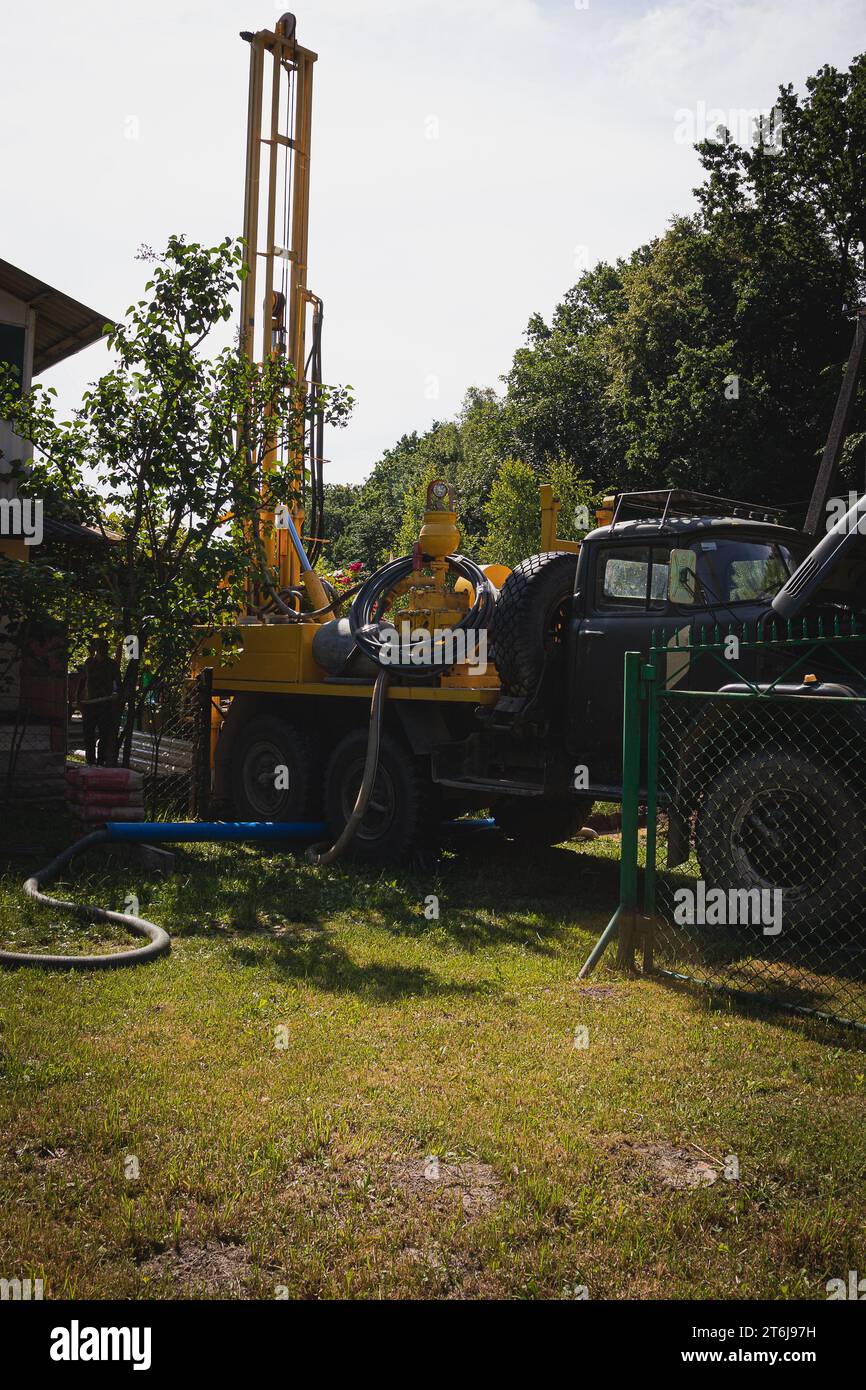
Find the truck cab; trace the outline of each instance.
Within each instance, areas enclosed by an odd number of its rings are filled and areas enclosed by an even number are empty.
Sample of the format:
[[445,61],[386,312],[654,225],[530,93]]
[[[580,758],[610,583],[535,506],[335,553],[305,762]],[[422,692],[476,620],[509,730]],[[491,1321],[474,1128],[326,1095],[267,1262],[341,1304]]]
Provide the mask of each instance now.
[[[670,503],[665,514],[666,494],[659,494],[662,515],[618,519],[587,534],[578,559],[566,654],[569,695],[566,740],[575,761],[587,765],[593,792],[615,800],[621,779],[623,660],[626,651],[647,652],[655,642],[673,642],[693,629],[721,630],[762,619],[773,599],[810,551],[810,538],[740,504],[730,503],[720,515],[700,511],[710,504],[686,495]],[[668,657],[668,682],[690,688],[693,678],[689,650],[685,647]]]
[[720,665],[694,673],[684,635],[703,629],[708,636],[762,620],[812,547],[811,537],[785,524],[782,513],[732,500],[668,489],[611,498],[605,521],[583,539],[577,556],[552,550],[520,562],[502,589],[490,631],[502,690],[495,706],[478,712],[483,731],[434,754],[434,779],[500,792],[493,811],[516,808],[515,798],[532,796],[561,807],[560,823],[568,824],[567,800],[580,802],[584,814],[591,801],[622,798],[623,670],[626,651],[649,652],[652,645],[671,645],[666,674],[668,682],[695,689],[693,682],[727,682],[731,675]]

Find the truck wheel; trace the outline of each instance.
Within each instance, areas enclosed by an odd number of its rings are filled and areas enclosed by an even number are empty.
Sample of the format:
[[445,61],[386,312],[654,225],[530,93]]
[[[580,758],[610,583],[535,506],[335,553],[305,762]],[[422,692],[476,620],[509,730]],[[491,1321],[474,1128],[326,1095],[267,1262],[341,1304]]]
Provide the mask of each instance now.
[[556,845],[574,838],[586,822],[594,803],[587,798],[572,798],[565,801],[541,800],[537,798],[503,796],[491,807],[497,823],[505,834],[521,844],[539,847]]
[[575,580],[576,555],[563,552],[548,552],[534,555],[521,562],[514,568],[501,589],[490,628],[490,637],[497,670],[504,690],[511,695],[530,695],[535,689],[541,676],[545,658],[563,644]]
[[866,828],[862,803],[845,780],[833,769],[797,750],[742,756],[706,787],[697,819],[696,840],[698,862],[708,887],[782,890],[782,941],[786,930],[826,929],[842,922],[851,925],[860,914],[866,858]]
[[[437,793],[421,762],[391,735],[384,733],[381,739],[377,774],[366,813],[349,847],[349,853],[371,860],[400,860],[418,845],[431,843],[436,824]],[[364,728],[349,732],[334,750],[325,774],[325,815],[334,841],[343,830],[353,810],[362,779],[366,758],[368,731]]]
[[289,821],[316,819],[315,797],[318,790],[317,761],[311,740],[301,727],[277,716],[261,714],[253,717],[238,735],[231,753],[231,791],[235,815],[240,819]]

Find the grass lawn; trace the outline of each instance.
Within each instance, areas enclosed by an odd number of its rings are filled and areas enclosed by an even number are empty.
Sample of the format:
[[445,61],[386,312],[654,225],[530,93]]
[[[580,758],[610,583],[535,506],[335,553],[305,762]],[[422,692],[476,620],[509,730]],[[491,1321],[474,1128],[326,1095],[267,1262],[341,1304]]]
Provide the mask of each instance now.
[[[584,985],[576,972],[617,901],[617,838],[525,855],[495,836],[473,840],[425,870],[375,872],[342,863],[320,872],[272,847],[178,847],[175,877],[149,880],[134,859],[91,857],[78,865],[70,895],[121,908],[128,893],[174,937],[171,955],[149,967],[89,976],[0,971],[0,1276],[43,1278],[46,1297],[571,1297],[583,1285],[591,1298],[824,1298],[826,1280],[866,1268],[866,1061],[857,1035],[617,974],[607,963]],[[20,879],[47,856],[14,862],[0,881],[0,937],[5,945],[66,950],[126,940],[110,928],[82,926],[33,909],[20,895]],[[439,896],[439,920],[424,917],[430,894]]]

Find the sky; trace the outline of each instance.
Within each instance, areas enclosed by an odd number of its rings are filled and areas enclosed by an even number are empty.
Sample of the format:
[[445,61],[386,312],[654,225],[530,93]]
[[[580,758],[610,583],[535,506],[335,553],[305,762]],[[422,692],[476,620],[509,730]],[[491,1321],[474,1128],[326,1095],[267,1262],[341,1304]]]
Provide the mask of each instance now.
[[[316,52],[311,179],[309,286],[325,300],[324,377],[353,387],[357,402],[350,424],[326,438],[327,481],[359,481],[400,435],[454,416],[469,386],[498,386],[533,312],[547,316],[584,267],[625,254],[664,230],[671,216],[692,210],[700,169],[691,142],[721,110],[733,124],[770,107],[781,82],[803,91],[805,77],[826,62],[845,68],[866,43],[862,0],[391,0],[311,0],[298,9],[298,40]],[[141,243],[160,248],[172,232],[210,243],[241,231],[248,53],[238,31],[273,27],[280,14],[259,0],[76,0],[41,0],[36,8],[0,0],[4,57],[0,101],[0,256],[114,318],[142,292],[147,270],[134,256]],[[42,375],[68,413],[109,360],[102,343]]]

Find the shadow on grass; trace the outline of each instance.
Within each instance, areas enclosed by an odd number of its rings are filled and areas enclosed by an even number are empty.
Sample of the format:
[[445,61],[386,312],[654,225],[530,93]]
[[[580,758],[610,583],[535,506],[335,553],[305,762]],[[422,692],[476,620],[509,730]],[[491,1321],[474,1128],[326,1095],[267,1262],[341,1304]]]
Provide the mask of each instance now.
[[337,943],[331,933],[325,930],[301,937],[287,936],[265,942],[259,949],[237,942],[229,947],[230,958],[240,965],[269,968],[280,979],[291,978],[306,982],[326,992],[353,993],[376,1000],[391,1001],[408,997],[475,996],[490,993],[490,986],[485,982],[467,983],[444,981],[427,968],[375,962],[360,964]]
[[[349,927],[399,940],[429,940],[431,955],[454,948],[467,953],[508,945],[543,958],[553,958],[578,926],[595,931],[607,920],[617,895],[618,861],[594,846],[525,850],[495,833],[465,839],[403,867],[373,865],[350,859],[319,869],[307,864],[302,853],[281,846],[256,844],[175,846],[176,872],[163,881],[150,878],[134,851],[117,845],[76,861],[70,874],[50,891],[73,900],[123,910],[128,893],[139,895],[141,914],[163,926],[178,941],[196,938],[225,942],[235,963],[263,966],[278,975],[310,980],[323,989],[352,991],[384,999],[441,994],[479,994],[489,985],[444,983],[426,966],[359,964],[339,945],[339,929]],[[432,894],[438,899],[438,917],[424,915]],[[21,889],[7,882],[13,901]]]
[[783,1001],[763,993],[754,993],[728,984],[696,979],[681,979],[661,973],[661,968],[647,978],[675,994],[686,997],[694,1009],[724,1015],[755,1019],[783,1029],[807,1030],[810,1037],[821,1043],[848,1051],[866,1051],[866,1029],[843,1019],[840,1015],[823,1019],[808,1009],[816,1009],[829,1012],[826,1002],[806,999]]
[[[489,945],[513,944],[539,954],[552,953],[576,923],[576,905],[583,920],[588,913],[606,914],[616,899],[618,866],[614,859],[557,848],[524,853],[497,836],[479,853],[472,845],[405,868],[373,866],[352,860],[316,870],[294,854],[264,855],[248,847],[237,847],[231,854],[210,864],[190,859],[174,885],[162,894],[179,935],[233,936],[251,933],[269,935],[297,926],[325,927],[341,914],[393,936],[420,937],[434,933],[469,951]],[[429,919],[424,913],[432,895],[438,899],[438,918]]]

